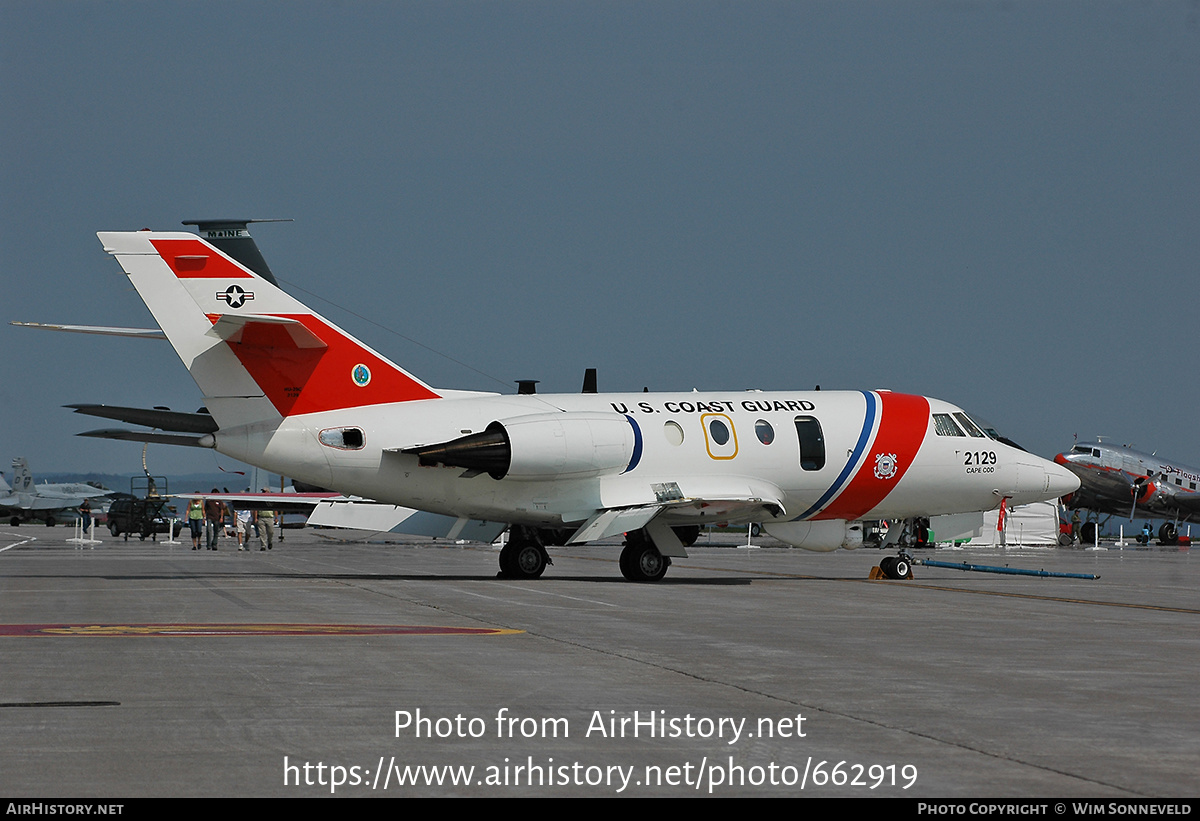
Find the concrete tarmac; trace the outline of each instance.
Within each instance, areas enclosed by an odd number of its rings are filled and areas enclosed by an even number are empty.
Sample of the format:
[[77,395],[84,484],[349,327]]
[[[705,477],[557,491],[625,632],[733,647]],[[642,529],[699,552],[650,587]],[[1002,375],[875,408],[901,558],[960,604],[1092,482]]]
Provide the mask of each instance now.
[[1060,798],[1194,797],[1200,790],[1200,712],[1195,705],[1200,649],[1200,557],[1185,549],[964,549],[920,553],[938,559],[1101,575],[1100,580],[1016,577],[917,567],[914,581],[866,581],[880,551],[833,552],[698,546],[657,584],[629,584],[619,576],[617,546],[550,549],[554,564],[538,581],[497,580],[497,550],[483,545],[334,543],[311,531],[289,531],[272,552],[239,552],[227,538],[216,552],[108,537],[89,550],[68,544],[69,528],[0,527],[0,794],[9,797],[269,796],[612,796],[738,795]]

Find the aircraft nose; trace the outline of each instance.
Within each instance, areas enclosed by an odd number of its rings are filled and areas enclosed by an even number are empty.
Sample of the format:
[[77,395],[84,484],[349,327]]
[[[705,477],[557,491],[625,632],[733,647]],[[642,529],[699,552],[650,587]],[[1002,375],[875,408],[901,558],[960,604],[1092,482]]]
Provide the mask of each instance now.
[[[1048,490],[1056,497],[1061,497],[1073,493],[1080,488],[1080,478],[1063,466],[1064,461],[1059,464],[1047,462],[1045,468],[1047,476]],[[1056,460],[1060,458],[1061,454]]]

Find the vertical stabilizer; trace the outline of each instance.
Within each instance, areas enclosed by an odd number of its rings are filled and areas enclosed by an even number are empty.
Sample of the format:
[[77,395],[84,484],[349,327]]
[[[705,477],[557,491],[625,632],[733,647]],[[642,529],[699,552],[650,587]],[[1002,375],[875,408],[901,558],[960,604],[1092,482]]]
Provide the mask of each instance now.
[[196,226],[197,233],[209,243],[269,282],[278,287],[278,283],[250,233],[248,227],[252,223],[277,222],[291,221],[280,219],[227,219],[225,220],[186,220],[181,224]]
[[436,398],[437,392],[328,321],[231,256],[194,234],[141,231],[97,234],[107,251],[116,258],[205,396],[205,404],[221,428],[275,421],[287,416],[351,407]]

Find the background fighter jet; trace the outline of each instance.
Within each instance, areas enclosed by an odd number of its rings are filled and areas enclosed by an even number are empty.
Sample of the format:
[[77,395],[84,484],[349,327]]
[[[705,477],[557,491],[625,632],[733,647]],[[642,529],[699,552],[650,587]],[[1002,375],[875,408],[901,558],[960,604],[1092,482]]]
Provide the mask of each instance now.
[[17,525],[22,521],[36,519],[44,521],[48,526],[53,526],[59,518],[71,518],[85,499],[96,499],[111,496],[112,492],[86,484],[72,483],[49,483],[36,485],[25,457],[17,457],[12,460],[13,484],[9,486],[0,472],[0,511],[11,517],[11,524]]
[[1127,516],[1132,520],[1138,514],[1159,518],[1172,519],[1160,526],[1159,539],[1166,544],[1176,543],[1179,522],[1200,521],[1200,470],[1169,461],[1156,455],[1100,442],[1076,444],[1070,451],[1056,455],[1055,461],[1072,471],[1081,481],[1081,488],[1064,499],[1068,507],[1086,509],[1108,514]]

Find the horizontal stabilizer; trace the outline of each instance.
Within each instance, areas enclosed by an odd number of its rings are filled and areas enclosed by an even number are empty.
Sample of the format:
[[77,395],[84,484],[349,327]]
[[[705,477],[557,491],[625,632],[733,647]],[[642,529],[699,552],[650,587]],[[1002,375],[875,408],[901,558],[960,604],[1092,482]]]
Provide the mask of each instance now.
[[149,329],[79,325],[55,324],[13,321],[9,324],[16,326],[55,331],[149,339],[158,339],[165,340],[166,337],[162,330],[155,328]]
[[209,434],[198,436],[190,436],[182,434],[162,433],[150,431],[139,431],[119,429],[100,429],[76,434],[83,437],[98,438],[148,443],[165,444],[185,446],[210,448],[214,446],[214,438]]
[[208,333],[230,343],[259,347],[284,347],[300,349],[323,349],[328,347],[325,342],[298,320],[283,317],[226,315],[220,315]]
[[146,409],[96,404],[71,404],[63,407],[71,408],[77,413],[151,427],[166,431],[197,433],[214,433],[219,429],[211,415],[204,413],[189,413],[155,409]]

